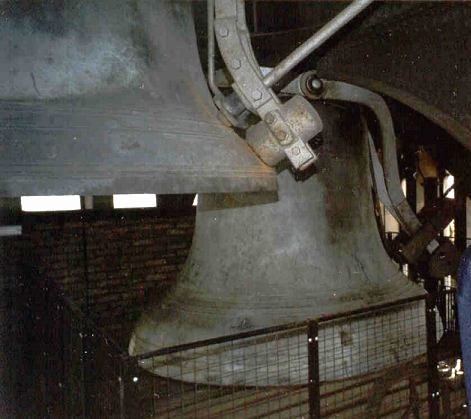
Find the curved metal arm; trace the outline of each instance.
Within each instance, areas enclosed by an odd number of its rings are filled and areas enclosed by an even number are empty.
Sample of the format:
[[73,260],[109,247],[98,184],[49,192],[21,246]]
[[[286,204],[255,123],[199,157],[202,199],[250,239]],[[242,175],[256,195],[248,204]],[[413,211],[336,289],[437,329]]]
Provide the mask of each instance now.
[[[321,131],[322,123],[318,114],[309,102],[300,96],[291,99],[283,104],[272,90],[264,85],[260,68],[253,52],[245,17],[245,5],[243,0],[217,0],[215,11],[215,20],[214,25],[220,52],[234,81],[232,87],[247,109],[258,115],[263,120],[247,130],[247,139],[249,144],[260,158],[269,165],[274,166],[286,156],[296,169],[304,170],[316,161],[317,157],[307,142]],[[225,107],[222,100],[221,107]]]
[[[381,142],[383,153],[383,165],[385,184],[390,201],[394,211],[394,215],[408,234],[412,235],[420,229],[421,224],[415,213],[410,206],[402,190],[398,167],[396,145],[396,137],[392,118],[386,103],[380,95],[364,88],[340,81],[320,80],[314,77],[316,72],[310,72],[302,75],[289,84],[283,91],[289,93],[301,93],[313,100],[321,99],[357,103],[369,108],[375,115],[379,123],[381,134]],[[316,92],[310,91],[308,87],[309,80],[315,80],[318,84]]]
[[403,191],[402,190],[398,167],[396,145],[396,137],[392,118],[388,108],[383,98],[377,94],[361,87],[342,82],[334,81],[323,81],[324,90],[321,96],[323,99],[355,102],[369,108],[375,115],[378,121],[381,133],[381,142],[383,154],[383,164],[386,187],[396,214],[402,225],[410,235],[416,232],[422,226],[416,215],[409,205]]
[[[245,0],[210,0],[208,4],[208,21],[212,27],[214,17],[214,26],[220,51],[230,73],[234,80],[233,88],[245,107],[260,117],[262,121],[247,131],[247,138],[250,145],[263,161],[273,166],[286,156],[295,168],[303,170],[315,162],[318,158],[307,142],[322,130],[322,123],[314,108],[300,97],[282,104],[270,87],[278,81],[294,67],[368,6],[374,0],[355,0],[346,8],[304,43],[296,49],[265,77],[261,73],[259,65],[253,52],[245,16]],[[218,91],[213,78],[214,70],[211,66],[213,57],[210,49],[208,62],[210,87],[214,92]],[[225,113],[229,108],[223,99],[217,98],[216,103],[233,125],[235,119]],[[212,32],[209,36],[208,46],[214,49]],[[308,115],[305,119],[297,115]],[[214,11],[213,1],[217,3]]]
[[222,94],[215,81],[215,68],[214,64],[215,52],[214,20],[214,12],[215,0],[207,0],[207,10],[208,48],[207,64],[208,66],[208,84],[212,92],[216,96],[221,96]]

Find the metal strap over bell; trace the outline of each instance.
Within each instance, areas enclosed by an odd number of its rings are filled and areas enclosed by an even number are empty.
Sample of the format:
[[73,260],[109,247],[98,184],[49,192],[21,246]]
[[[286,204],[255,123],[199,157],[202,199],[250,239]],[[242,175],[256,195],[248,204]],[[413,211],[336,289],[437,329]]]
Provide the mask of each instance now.
[[242,139],[218,120],[199,61],[190,2],[146,0],[132,2],[114,1],[79,2],[65,1],[53,6],[31,2],[29,10],[11,1],[1,6],[0,56],[0,196],[69,194],[102,195],[117,193],[170,193],[255,191],[276,189],[276,174],[259,160]]

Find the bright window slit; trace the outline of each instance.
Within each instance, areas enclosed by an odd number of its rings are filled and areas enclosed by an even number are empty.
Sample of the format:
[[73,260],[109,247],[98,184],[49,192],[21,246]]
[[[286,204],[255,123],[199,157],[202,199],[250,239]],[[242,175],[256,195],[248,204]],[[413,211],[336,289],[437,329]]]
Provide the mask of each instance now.
[[157,206],[157,198],[155,194],[117,194],[113,196],[113,207],[117,209],[132,208],[149,208]]
[[80,210],[81,206],[80,195],[64,195],[62,196],[25,196],[21,197],[21,207],[24,212],[37,212],[60,211],[67,211]]

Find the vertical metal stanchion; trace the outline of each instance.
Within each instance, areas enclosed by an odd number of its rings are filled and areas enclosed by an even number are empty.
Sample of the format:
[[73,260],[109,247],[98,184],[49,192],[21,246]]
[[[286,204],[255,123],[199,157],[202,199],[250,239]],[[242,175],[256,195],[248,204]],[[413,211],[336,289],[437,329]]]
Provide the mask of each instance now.
[[50,377],[48,365],[50,335],[49,334],[51,321],[50,314],[48,310],[49,304],[47,283],[41,280],[40,283],[42,288],[38,290],[41,300],[41,317],[39,321],[38,329],[40,334],[41,344],[41,354],[40,358],[42,375],[41,380],[41,396],[43,403],[43,413],[45,417],[49,415],[49,403],[48,390]]
[[119,386],[120,408],[120,419],[125,419],[125,388],[126,366],[127,368],[126,359],[123,358],[125,357],[120,357],[119,372],[119,378],[118,376]]
[[310,321],[308,325],[308,385],[309,407],[309,415],[310,419],[320,419],[320,389],[319,366],[318,330],[318,321]]
[[429,294],[426,299],[426,318],[427,340],[428,392],[429,416],[430,419],[438,419],[440,415],[440,394],[439,379],[437,367],[437,353],[436,330],[436,320],[435,301]]
[[86,333],[83,319],[78,318],[77,321],[79,325],[80,347],[80,375],[81,373],[80,381],[80,391],[81,399],[82,417],[85,419],[89,418],[88,411],[89,407],[88,405],[89,401],[87,397],[88,388],[87,387],[87,355],[85,339],[86,339],[85,333]]
[[82,248],[83,278],[85,286],[84,305],[84,311],[85,317],[82,322],[81,332],[82,340],[82,354],[83,384],[85,409],[84,412],[86,418],[93,418],[96,412],[93,410],[97,408],[97,403],[95,391],[96,381],[94,363],[95,363],[94,356],[94,342],[92,339],[93,334],[89,324],[90,316],[90,302],[88,266],[87,231],[87,213],[82,209],[81,216]]

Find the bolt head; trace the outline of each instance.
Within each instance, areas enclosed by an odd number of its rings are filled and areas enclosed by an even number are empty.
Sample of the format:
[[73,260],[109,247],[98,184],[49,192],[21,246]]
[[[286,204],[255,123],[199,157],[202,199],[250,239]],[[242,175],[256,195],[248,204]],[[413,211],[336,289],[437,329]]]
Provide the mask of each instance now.
[[285,145],[290,143],[289,133],[283,130],[278,130],[275,135],[278,140],[281,143],[279,144]]
[[252,96],[253,100],[257,101],[261,99],[262,99],[262,92],[260,90],[256,89],[257,90],[252,91]]
[[274,123],[276,119],[276,116],[271,112],[270,112],[266,114],[265,118],[265,122],[270,125]]
[[323,89],[322,88],[322,84],[321,80],[317,79],[312,79],[311,82],[311,88],[315,90]]
[[315,76],[310,76],[306,81],[306,87],[309,92],[317,95],[321,94],[323,89],[323,85],[322,80],[321,80]]
[[292,153],[294,156],[298,156],[301,152],[299,148],[300,147],[295,146],[297,147],[293,147],[292,152]]
[[225,27],[221,27],[219,30],[219,35],[222,37],[227,37],[229,34],[229,30]]
[[241,66],[241,61],[238,59],[233,59],[231,63],[233,69],[239,69]]
[[314,147],[318,147],[322,145],[323,143],[323,139],[321,135],[319,134],[310,141],[310,145]]

